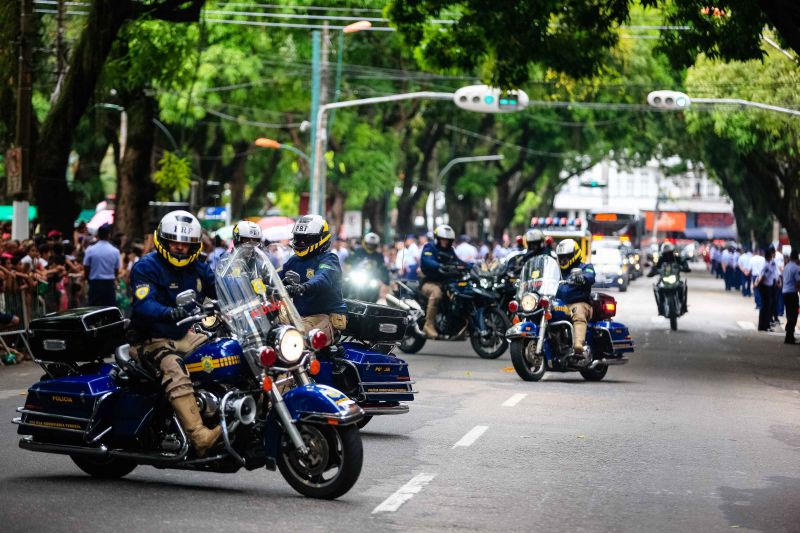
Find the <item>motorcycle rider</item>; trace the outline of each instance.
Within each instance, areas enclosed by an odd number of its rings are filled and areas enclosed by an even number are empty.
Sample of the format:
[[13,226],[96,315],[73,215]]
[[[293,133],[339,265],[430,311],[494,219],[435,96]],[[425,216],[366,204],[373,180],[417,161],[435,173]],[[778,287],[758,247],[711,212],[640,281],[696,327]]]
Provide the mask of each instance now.
[[591,289],[595,281],[595,271],[592,263],[581,263],[582,253],[577,241],[570,239],[564,239],[558,245],[556,249],[562,279],[568,282],[559,286],[556,297],[564,302],[569,309],[574,330],[573,335],[573,346],[575,355],[584,355],[588,360],[591,356],[584,346],[588,321],[592,318]]
[[347,258],[346,263],[350,267],[359,265],[365,262],[369,263],[372,271],[381,284],[380,291],[380,299],[385,300],[388,290],[390,279],[383,254],[380,250],[381,239],[375,232],[368,232],[362,240],[362,246],[358,248]]
[[190,212],[180,210],[169,213],[162,218],[155,232],[153,241],[156,251],[145,256],[132,267],[131,282],[134,291],[132,319],[136,333],[144,339],[140,353],[160,370],[162,386],[176,414],[181,426],[188,436],[199,458],[220,438],[221,430],[219,426],[209,429],[203,424],[195,398],[193,385],[182,359],[205,341],[206,337],[190,331],[190,323],[178,327],[177,322],[189,316],[189,312],[175,303],[178,293],[190,289],[196,291],[198,302],[207,297],[216,298],[214,275],[207,264],[200,261],[202,229],[199,222]]
[[438,225],[434,231],[434,240],[425,244],[422,251],[420,268],[423,278],[423,283],[420,290],[428,299],[425,324],[423,330],[427,337],[433,339],[439,337],[435,325],[435,321],[442,295],[442,286],[448,279],[459,275],[459,271],[463,271],[467,265],[456,256],[453,246],[455,235],[453,228],[448,225]]
[[556,255],[548,249],[545,243],[545,237],[542,231],[538,229],[532,228],[527,231],[524,238],[526,249],[525,253],[516,255],[508,259],[509,263],[509,271],[518,276],[526,262],[536,256],[543,255],[549,255],[555,259],[557,259]]
[[333,341],[335,330],[343,330],[346,326],[346,307],[343,300],[341,286],[342,272],[338,257],[334,252],[330,251],[331,243],[331,234],[328,223],[320,215],[305,215],[298,219],[293,228],[293,238],[290,244],[295,254],[289,258],[283,266],[279,274],[286,284],[286,288],[303,320],[306,331],[313,329],[319,329],[327,335],[329,344]]
[[[646,277],[653,277],[659,273],[662,267],[666,264],[673,264],[677,266],[681,272],[691,272],[689,265],[685,260],[675,253],[675,249],[673,244],[668,242],[664,242],[660,249],[659,257],[656,263],[652,266],[651,270]],[[686,313],[688,309],[687,303],[688,301],[688,286],[684,281],[680,281],[683,287],[681,304],[682,308],[682,313]]]

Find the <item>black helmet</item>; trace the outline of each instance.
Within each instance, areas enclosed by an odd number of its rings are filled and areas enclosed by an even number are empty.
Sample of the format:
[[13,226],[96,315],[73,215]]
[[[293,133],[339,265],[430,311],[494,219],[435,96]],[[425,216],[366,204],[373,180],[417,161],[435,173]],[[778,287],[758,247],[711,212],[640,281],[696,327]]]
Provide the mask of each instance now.
[[290,244],[296,255],[300,257],[311,256],[326,252],[330,248],[331,242],[331,235],[328,223],[320,215],[306,215],[297,220],[292,231],[293,238]]

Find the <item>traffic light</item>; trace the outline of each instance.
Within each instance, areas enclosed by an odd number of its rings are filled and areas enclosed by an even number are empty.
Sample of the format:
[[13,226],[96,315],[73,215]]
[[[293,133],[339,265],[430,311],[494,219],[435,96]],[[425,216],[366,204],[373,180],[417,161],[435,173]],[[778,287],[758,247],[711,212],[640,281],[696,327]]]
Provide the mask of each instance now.
[[663,109],[668,109],[679,110],[688,108],[691,103],[690,97],[684,93],[676,91],[661,90],[650,92],[647,97],[647,101],[650,106]]
[[529,102],[528,96],[523,90],[504,91],[484,85],[474,85],[460,88],[456,91],[453,98],[455,104],[459,107],[470,111],[486,113],[502,113],[519,111],[526,108]]

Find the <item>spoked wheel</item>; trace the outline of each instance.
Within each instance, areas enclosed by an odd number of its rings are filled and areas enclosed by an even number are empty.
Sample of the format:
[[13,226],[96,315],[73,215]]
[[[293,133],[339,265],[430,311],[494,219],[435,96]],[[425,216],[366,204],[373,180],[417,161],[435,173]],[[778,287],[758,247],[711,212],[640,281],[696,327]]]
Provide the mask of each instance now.
[[484,310],[484,319],[486,327],[489,332],[488,336],[481,336],[479,331],[472,331],[470,338],[471,344],[476,353],[482,358],[487,359],[495,359],[501,356],[506,350],[509,344],[505,336],[506,332],[511,326],[510,321],[505,314],[494,308]]
[[334,499],[348,492],[358,479],[362,467],[363,455],[361,437],[357,427],[352,425],[344,426],[336,426],[299,423],[297,427],[308,449],[308,455],[301,455],[295,448],[288,436],[284,434],[281,453],[278,462],[280,472],[290,485],[298,492],[308,497],[324,499]]
[[128,474],[136,468],[137,464],[131,461],[118,458],[99,458],[74,455],[70,457],[76,465],[83,471],[93,477],[105,479],[114,479],[121,478]]
[[544,354],[536,354],[536,340],[528,341],[516,340],[511,342],[510,350],[510,354],[513,366],[518,375],[525,381],[539,381],[544,375],[546,370]]

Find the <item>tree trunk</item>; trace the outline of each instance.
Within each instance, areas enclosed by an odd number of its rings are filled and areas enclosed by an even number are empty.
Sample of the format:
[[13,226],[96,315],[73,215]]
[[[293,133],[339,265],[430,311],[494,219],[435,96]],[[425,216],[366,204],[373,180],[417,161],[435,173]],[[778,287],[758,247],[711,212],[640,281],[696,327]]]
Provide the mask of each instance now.
[[385,228],[386,211],[385,207],[386,203],[386,197],[375,199],[369,199],[364,203],[363,212],[364,218],[370,222],[370,231],[374,232],[381,236],[385,236]]
[[239,141],[233,144],[235,153],[230,176],[231,210],[232,219],[239,220],[243,217],[244,196],[247,179],[246,170],[246,165],[250,143],[246,141]]
[[6,149],[10,147],[14,140],[16,128],[16,91],[17,85],[19,48],[18,44],[20,37],[20,2],[16,0],[3,0],[0,4],[0,43],[4,43],[0,48],[0,72],[4,73],[0,84],[0,153],[4,154]]
[[244,212],[259,211],[266,206],[265,196],[270,191],[270,187],[272,182],[272,178],[276,171],[280,161],[281,153],[279,150],[275,150],[269,157],[269,161],[264,171],[261,179],[254,185],[253,189],[245,202],[244,208]]
[[330,196],[332,197],[329,224],[333,229],[334,227],[337,234],[341,232],[342,225],[344,220],[344,207],[345,197],[343,192],[339,188],[338,183],[334,182],[331,182]]
[[149,202],[153,198],[154,188],[152,181],[152,156],[155,133],[153,119],[157,113],[157,103],[152,96],[146,96],[143,90],[126,94],[123,100],[128,116],[128,131],[125,151],[121,156],[120,169],[118,177],[115,217],[115,231],[124,233],[131,238],[142,238],[151,228],[146,227],[146,218]]

